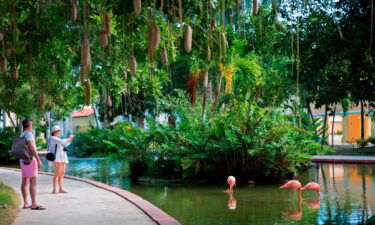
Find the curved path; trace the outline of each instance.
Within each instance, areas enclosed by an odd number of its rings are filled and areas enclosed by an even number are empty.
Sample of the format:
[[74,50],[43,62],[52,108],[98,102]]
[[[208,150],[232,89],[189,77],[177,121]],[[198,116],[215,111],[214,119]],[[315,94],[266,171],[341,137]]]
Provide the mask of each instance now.
[[[38,193],[37,198],[38,204],[43,205],[47,209],[44,211],[36,211],[22,208],[12,225],[22,225],[26,224],[31,225],[84,225],[89,224],[102,225],[115,225],[119,224],[140,225],[150,225],[159,224],[164,225],[181,224],[150,203],[135,195],[129,192],[94,181],[66,176],[69,178],[64,180],[64,186],[70,192],[66,194],[51,194],[51,186],[52,178],[50,174],[46,173],[40,173],[38,179]],[[20,171],[15,169],[0,168],[0,180],[17,191],[21,198],[20,188],[21,178]]]

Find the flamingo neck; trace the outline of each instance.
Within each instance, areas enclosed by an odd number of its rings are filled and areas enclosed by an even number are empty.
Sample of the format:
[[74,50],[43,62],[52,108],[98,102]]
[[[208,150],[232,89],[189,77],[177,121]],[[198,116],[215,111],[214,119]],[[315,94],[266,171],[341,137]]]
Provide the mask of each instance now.
[[296,191],[298,191],[298,198],[301,200],[302,199],[301,194],[301,188],[300,188]]

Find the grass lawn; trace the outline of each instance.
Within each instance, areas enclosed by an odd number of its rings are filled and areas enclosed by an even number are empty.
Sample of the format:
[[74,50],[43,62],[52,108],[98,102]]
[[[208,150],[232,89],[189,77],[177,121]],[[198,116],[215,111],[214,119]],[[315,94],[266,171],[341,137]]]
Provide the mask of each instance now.
[[[10,225],[14,219],[17,214],[19,210],[18,205],[19,207],[19,198],[16,192],[11,188],[5,185],[0,181],[0,225]],[[7,204],[6,208],[3,208],[4,204]]]

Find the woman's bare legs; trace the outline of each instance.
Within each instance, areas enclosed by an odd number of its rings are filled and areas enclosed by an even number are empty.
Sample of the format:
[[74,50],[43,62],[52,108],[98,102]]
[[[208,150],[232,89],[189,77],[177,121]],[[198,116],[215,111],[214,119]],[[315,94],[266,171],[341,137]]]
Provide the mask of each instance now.
[[28,188],[30,180],[31,179],[27,178],[23,177],[22,180],[21,189],[23,200],[23,207],[25,208],[29,207],[27,198],[28,196],[28,190],[29,192]]
[[61,163],[55,162],[54,165],[55,177],[54,175],[53,182],[53,192],[51,193],[56,194],[59,192],[56,190],[56,186],[57,187],[60,174],[61,174],[62,168],[63,163]]
[[62,182],[63,184],[63,178],[65,174],[66,164],[67,163],[61,163],[62,165],[61,164],[61,169],[60,174],[58,179],[59,187],[59,193],[66,193],[68,192],[63,189],[63,187]]

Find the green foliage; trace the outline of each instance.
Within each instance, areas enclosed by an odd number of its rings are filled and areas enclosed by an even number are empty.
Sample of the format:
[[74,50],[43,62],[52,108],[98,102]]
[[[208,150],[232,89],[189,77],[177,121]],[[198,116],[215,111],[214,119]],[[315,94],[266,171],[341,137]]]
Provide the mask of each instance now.
[[375,144],[375,136],[370,136],[372,137],[368,137],[367,141],[373,144],[374,142]]
[[[191,179],[207,179],[211,181],[232,174],[248,179],[281,179],[295,175],[302,169],[309,165],[312,154],[326,153],[330,149],[321,150],[321,146],[317,144],[314,130],[305,130],[296,126],[279,110],[262,108],[252,103],[251,110],[238,103],[234,104],[219,115],[213,118],[209,117],[206,123],[207,128],[202,129],[200,119],[201,106],[191,107],[177,107],[175,116],[178,118],[176,128],[168,124],[162,124],[148,119],[149,128],[145,130],[132,127],[128,124],[121,124],[109,129],[99,130],[93,129],[85,133],[78,133],[75,140],[75,153],[79,156],[89,156],[96,153],[105,154],[110,154],[119,159],[129,160],[145,168],[143,173],[137,176],[144,175],[158,178],[163,177]],[[132,168],[139,169],[135,164]],[[132,173],[140,172],[133,169]]]
[[0,164],[8,164],[17,162],[17,159],[9,154],[9,152],[11,148],[14,137],[15,139],[15,134],[13,130],[14,129],[8,128],[7,129],[1,130],[0,133]]

